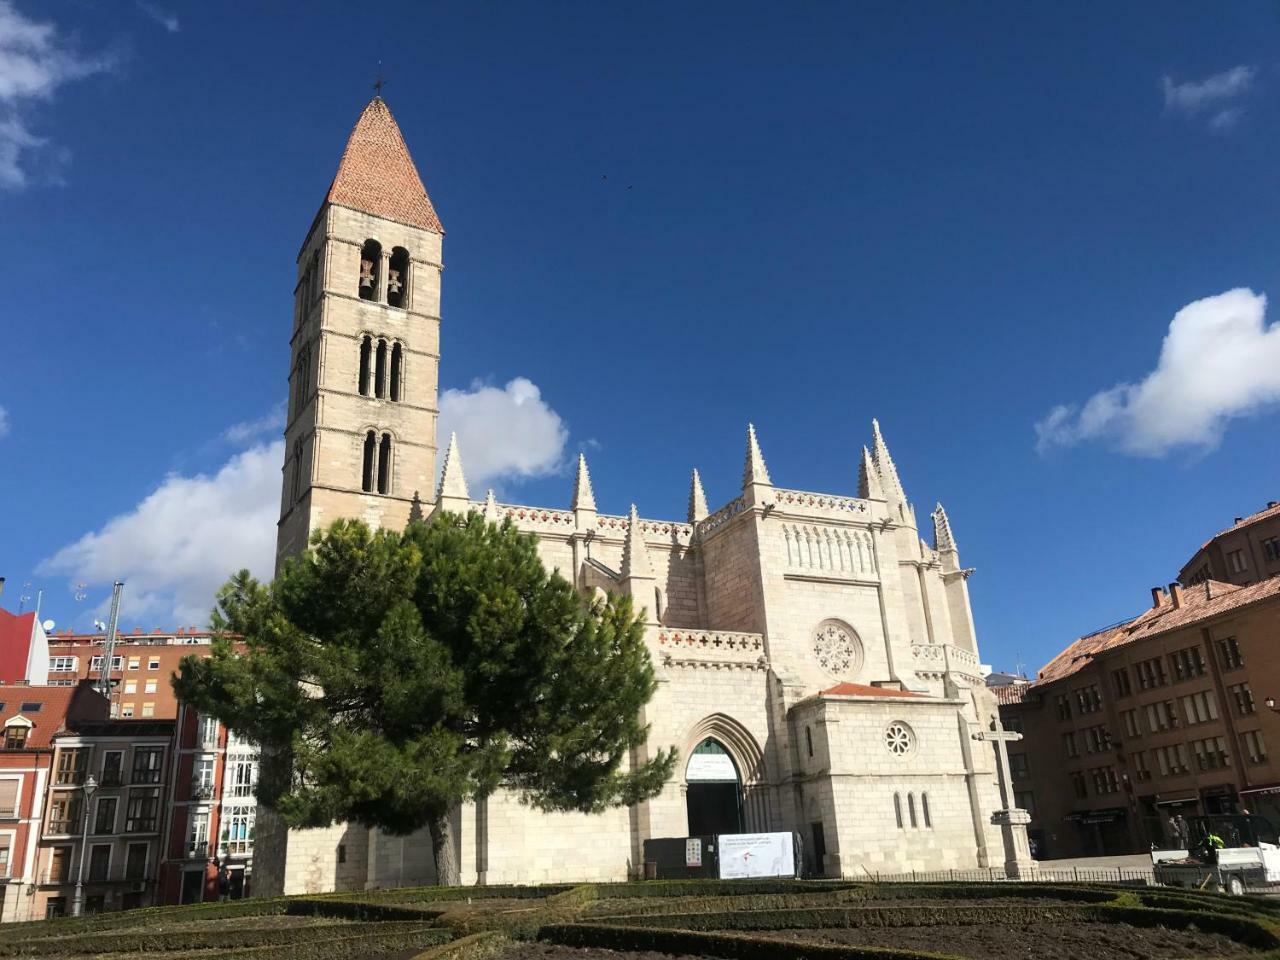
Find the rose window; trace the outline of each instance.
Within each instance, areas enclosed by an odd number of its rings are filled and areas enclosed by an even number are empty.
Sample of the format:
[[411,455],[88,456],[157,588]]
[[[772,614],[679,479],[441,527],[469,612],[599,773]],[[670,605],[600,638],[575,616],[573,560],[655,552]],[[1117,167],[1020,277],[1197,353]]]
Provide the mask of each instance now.
[[835,676],[846,678],[856,675],[860,671],[862,664],[862,645],[849,627],[837,621],[826,621],[817,628],[814,638],[813,649],[819,664],[825,671]]
[[885,743],[889,751],[896,756],[905,756],[910,752],[914,744],[914,740],[911,730],[906,724],[899,722],[893,722],[885,729]]

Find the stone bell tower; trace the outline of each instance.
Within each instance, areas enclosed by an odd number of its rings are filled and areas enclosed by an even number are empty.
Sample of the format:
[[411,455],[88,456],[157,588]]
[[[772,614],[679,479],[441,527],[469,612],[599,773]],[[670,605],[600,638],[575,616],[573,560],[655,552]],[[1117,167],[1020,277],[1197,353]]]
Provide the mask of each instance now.
[[435,471],[442,249],[443,228],[391,112],[381,97],[375,97],[362,112],[349,138],[335,176],[298,256],[277,563],[305,548],[311,532],[339,518],[359,518],[374,526],[402,527],[430,500]]

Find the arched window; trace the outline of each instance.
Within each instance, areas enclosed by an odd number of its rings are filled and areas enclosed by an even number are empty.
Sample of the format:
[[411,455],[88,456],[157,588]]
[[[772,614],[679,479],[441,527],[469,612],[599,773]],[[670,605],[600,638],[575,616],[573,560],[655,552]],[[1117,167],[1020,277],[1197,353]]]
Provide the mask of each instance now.
[[926,828],[932,829],[932,825],[928,797],[927,793],[922,793],[921,802],[922,812],[924,824]]
[[361,339],[359,358],[358,389],[360,394],[366,396],[370,394],[370,382],[372,343],[371,337],[366,335]]
[[303,452],[304,446],[303,441],[300,437],[295,440],[294,446],[291,502],[296,504],[300,499],[303,486]]
[[318,301],[321,288],[320,267],[320,250],[318,249],[313,252],[310,271],[311,295],[311,303]]
[[374,492],[375,482],[375,462],[377,442],[375,431],[369,431],[366,435],[363,446],[362,487],[363,491],[369,493]]
[[310,374],[310,346],[304,346],[299,353],[295,375],[294,416],[298,415],[301,411],[308,395]]
[[402,346],[398,343],[394,343],[391,350],[389,398],[393,401],[399,401],[401,397],[401,388],[403,357]]
[[900,795],[896,792],[893,797],[895,817],[897,826],[899,829],[903,829],[904,825]]
[[358,290],[360,298],[365,300],[374,301],[378,300],[379,292],[382,250],[380,244],[375,240],[367,240],[363,245],[361,251],[359,286]]
[[814,756],[812,733],[810,727],[806,726],[805,729],[805,734],[807,750],[807,754],[810,758]]
[[384,433],[379,444],[377,490],[378,494],[387,494],[390,489],[391,453],[391,436]]
[[378,340],[376,350],[374,385],[374,395],[378,398],[383,398],[386,394],[387,350],[386,340]]
[[394,247],[389,260],[388,269],[387,301],[390,306],[401,308],[409,306],[409,280],[410,260],[408,251],[401,247]]
[[908,807],[910,824],[913,829],[917,828],[916,806],[915,805],[914,794],[910,793],[908,795]]

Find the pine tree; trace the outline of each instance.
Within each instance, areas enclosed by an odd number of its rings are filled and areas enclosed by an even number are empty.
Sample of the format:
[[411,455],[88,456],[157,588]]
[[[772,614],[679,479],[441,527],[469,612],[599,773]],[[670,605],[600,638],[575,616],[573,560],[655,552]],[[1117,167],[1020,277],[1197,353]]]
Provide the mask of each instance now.
[[238,649],[224,636],[207,659],[185,658],[173,687],[180,698],[263,746],[264,763],[257,794],[293,828],[352,821],[399,835],[428,827],[440,882],[458,882],[448,813],[459,804],[506,786],[538,809],[591,812],[648,799],[659,792],[675,765],[675,750],[660,750],[653,758],[628,770],[628,755],[648,737],[639,715],[656,688],[639,620],[626,597],[586,601],[557,573],[548,574],[537,554],[535,537],[473,514],[464,520],[446,513],[397,533],[342,519],[313,537],[311,549],[287,563],[271,585],[263,586],[242,570],[219,591],[212,624],[221,634],[242,636]]

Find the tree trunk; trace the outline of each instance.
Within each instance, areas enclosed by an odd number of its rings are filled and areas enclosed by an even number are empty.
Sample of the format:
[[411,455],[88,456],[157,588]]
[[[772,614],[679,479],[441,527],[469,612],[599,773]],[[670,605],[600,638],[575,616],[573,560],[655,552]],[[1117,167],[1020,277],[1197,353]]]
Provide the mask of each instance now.
[[445,814],[431,818],[428,825],[433,847],[433,852],[438,884],[448,886],[460,885],[460,873],[456,853],[452,822],[449,813]]

